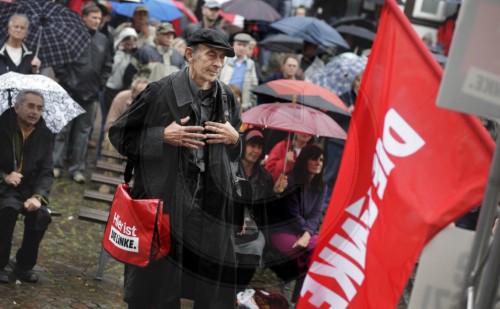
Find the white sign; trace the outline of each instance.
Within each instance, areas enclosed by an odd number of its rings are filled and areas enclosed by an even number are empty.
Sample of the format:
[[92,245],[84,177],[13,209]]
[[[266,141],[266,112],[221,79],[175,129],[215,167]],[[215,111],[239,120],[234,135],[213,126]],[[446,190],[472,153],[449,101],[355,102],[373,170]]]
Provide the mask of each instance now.
[[446,66],[445,72],[438,95],[437,105],[443,107],[471,114],[492,118],[500,119],[500,1],[490,0],[470,0],[463,3],[455,30],[449,57]]
[[[467,264],[475,233],[467,230],[453,227],[448,227],[433,238],[423,251],[417,271],[414,287],[411,294],[409,309],[460,309],[459,304],[463,294],[463,283],[466,276],[466,272]],[[500,303],[497,303],[496,309],[500,309]]]

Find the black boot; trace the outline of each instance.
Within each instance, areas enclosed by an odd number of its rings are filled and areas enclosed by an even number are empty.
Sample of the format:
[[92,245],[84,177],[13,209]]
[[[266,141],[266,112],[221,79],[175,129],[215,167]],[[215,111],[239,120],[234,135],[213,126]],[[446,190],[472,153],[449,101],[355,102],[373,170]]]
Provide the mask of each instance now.
[[6,269],[1,268],[0,271],[0,283],[5,284],[9,283],[9,279],[8,274],[5,270]]

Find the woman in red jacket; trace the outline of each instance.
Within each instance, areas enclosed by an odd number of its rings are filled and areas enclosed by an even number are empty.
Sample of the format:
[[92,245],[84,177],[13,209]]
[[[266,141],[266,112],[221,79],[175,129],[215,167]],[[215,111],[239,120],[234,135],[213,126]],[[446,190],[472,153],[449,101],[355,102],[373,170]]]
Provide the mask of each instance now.
[[[275,183],[281,174],[285,174],[289,172],[293,167],[296,159],[300,153],[301,149],[308,144],[312,142],[312,136],[304,134],[295,133],[293,138],[288,142],[286,138],[274,146],[270,152],[266,162],[265,167],[271,174],[273,177]],[[286,168],[285,165],[285,159],[286,161]]]

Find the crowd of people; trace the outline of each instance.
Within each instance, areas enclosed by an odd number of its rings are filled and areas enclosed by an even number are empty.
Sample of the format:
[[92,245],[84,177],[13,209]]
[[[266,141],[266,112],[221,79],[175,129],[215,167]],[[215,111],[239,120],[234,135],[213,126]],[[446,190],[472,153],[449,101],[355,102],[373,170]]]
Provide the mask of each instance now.
[[[194,308],[234,308],[237,292],[247,288],[257,268],[266,266],[277,256],[285,261],[291,272],[276,270],[284,281],[305,275],[316,243],[327,200],[332,190],[344,144],[337,141],[334,147],[325,146],[313,136],[297,133],[287,135],[282,141],[269,138],[269,131],[251,127],[242,132],[241,113],[264,102],[267,98],[258,97],[251,91],[253,87],[268,81],[281,79],[306,80],[323,69],[330,55],[320,54],[318,45],[305,41],[300,52],[274,53],[259,47],[259,24],[249,23],[244,30],[230,31],[219,15],[220,3],[213,0],[206,0],[202,5],[200,21],[177,30],[172,23],[151,21],[147,6],[137,6],[131,19],[114,27],[107,7],[91,1],[84,3],[80,12],[82,21],[91,36],[91,42],[76,60],[52,67],[55,79],[85,111],[54,135],[48,131],[43,120],[44,96],[36,91],[21,92],[15,99],[15,106],[0,116],[0,143],[8,146],[0,155],[0,283],[8,283],[7,263],[13,263],[15,272],[22,281],[37,282],[39,277],[33,270],[42,238],[51,220],[46,209],[53,180],[67,175],[77,183],[86,184],[85,161],[98,109],[102,116],[97,151],[113,149],[128,157],[134,165],[133,198],[161,198],[166,203],[171,219],[172,248],[169,255],[143,268],[131,265],[125,265],[124,298],[130,308],[180,308],[180,299],[187,297],[195,301]],[[39,74],[44,64],[24,43],[30,23],[25,14],[14,14],[8,22],[8,35],[0,44],[0,74],[12,71],[25,74]],[[24,238],[15,258],[10,260],[11,242],[18,214],[25,216]],[[235,204],[234,193],[235,177],[247,179],[252,189],[250,195]],[[352,111],[362,75],[359,71],[344,102]],[[305,16],[312,4],[292,0],[294,15]],[[234,207],[242,207],[242,211],[235,212]]]

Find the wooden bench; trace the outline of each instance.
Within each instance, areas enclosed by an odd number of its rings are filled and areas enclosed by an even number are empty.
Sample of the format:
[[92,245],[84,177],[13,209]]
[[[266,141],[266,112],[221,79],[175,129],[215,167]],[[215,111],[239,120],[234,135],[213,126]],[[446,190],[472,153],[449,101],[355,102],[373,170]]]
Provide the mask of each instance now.
[[[100,160],[96,164],[97,171],[91,174],[91,179],[92,183],[101,184],[105,184],[114,187],[119,184],[124,182],[123,175],[125,168],[125,158],[112,152],[113,158],[121,160],[123,163],[112,163]],[[107,222],[109,214],[109,210],[97,209],[85,206],[80,206],[79,210],[78,219],[105,225]],[[110,207],[114,197],[114,193],[105,193],[90,189],[85,189],[83,195],[85,199],[107,203]],[[101,246],[101,250],[94,278],[97,280],[102,280],[105,266],[109,258],[109,254]],[[112,176],[103,174],[107,171],[118,174],[120,176]],[[108,155],[105,151],[102,156]]]
[[[109,212],[104,210],[96,209],[84,206],[80,206],[78,218],[81,220],[84,220],[105,225],[107,223]],[[101,245],[101,249],[95,275],[94,278],[97,280],[102,280],[103,276],[104,268],[109,258],[109,254],[108,254]]]

